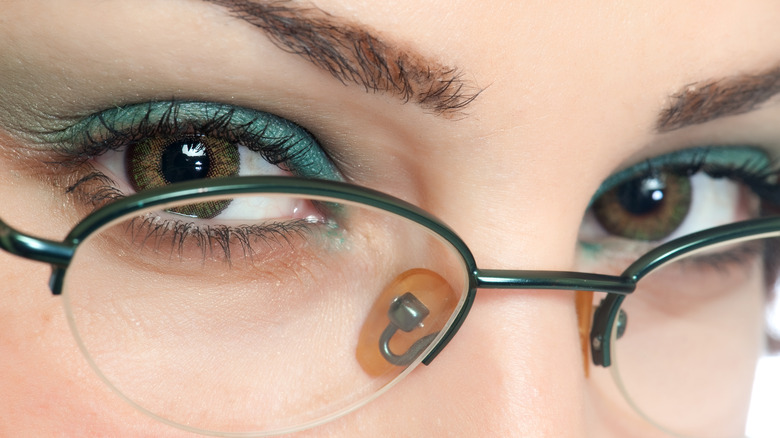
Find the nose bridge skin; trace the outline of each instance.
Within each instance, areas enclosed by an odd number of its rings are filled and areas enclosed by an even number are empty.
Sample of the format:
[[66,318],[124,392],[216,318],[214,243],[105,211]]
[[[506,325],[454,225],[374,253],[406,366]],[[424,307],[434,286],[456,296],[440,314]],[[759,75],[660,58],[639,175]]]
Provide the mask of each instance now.
[[[621,296],[633,292],[636,286],[635,281],[629,277],[562,271],[501,270],[500,270],[474,269],[472,279],[472,288],[462,310],[441,340],[425,358],[422,362],[428,366],[453,337],[462,324],[475,298],[477,289],[497,289],[506,291],[527,289],[536,290],[560,290],[609,292]],[[611,329],[615,314],[604,312],[598,325],[600,331],[593,330],[590,337],[607,338],[606,331]],[[608,357],[597,359],[598,363],[608,365],[609,361]],[[594,350],[594,355],[602,353]]]
[[470,397],[481,400],[481,406],[495,415],[485,417],[483,424],[487,431],[475,436],[587,436],[580,403],[584,396],[588,382],[582,374],[574,320],[571,292],[528,289],[521,292],[506,289],[480,292],[458,337],[427,370],[421,370],[420,375],[448,372],[447,368],[462,369],[461,373],[470,376],[480,384],[471,389]]

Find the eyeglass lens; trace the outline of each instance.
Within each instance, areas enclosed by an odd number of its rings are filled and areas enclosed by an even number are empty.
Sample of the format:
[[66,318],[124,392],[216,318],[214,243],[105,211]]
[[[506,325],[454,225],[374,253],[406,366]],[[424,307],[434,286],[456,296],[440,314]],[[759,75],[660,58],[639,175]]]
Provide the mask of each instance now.
[[[332,199],[313,199],[302,196],[262,194],[169,205],[162,209],[133,214],[97,231],[79,246],[65,279],[64,296],[69,319],[81,347],[95,369],[114,389],[133,403],[159,417],[193,429],[225,432],[287,431],[319,422],[362,404],[398,379],[410,366],[419,363],[431,342],[448,326],[464,302],[469,280],[460,254],[434,232],[400,216],[363,205]],[[209,211],[209,218],[197,217],[199,211]]]
[[[764,238],[712,246],[680,258],[653,271],[639,281],[637,290],[623,301],[624,320],[614,326],[612,337],[612,373],[619,387],[612,395],[614,412],[619,416],[639,415],[675,436],[704,438],[745,436],[745,424],[749,415],[754,416],[772,402],[751,399],[757,368],[778,357],[777,343],[771,335],[772,326],[779,326],[768,317],[777,299],[776,284],[780,254],[780,238]],[[601,273],[616,273],[633,261],[601,251],[602,259],[584,254],[581,263]],[[767,382],[755,381],[756,389]]]

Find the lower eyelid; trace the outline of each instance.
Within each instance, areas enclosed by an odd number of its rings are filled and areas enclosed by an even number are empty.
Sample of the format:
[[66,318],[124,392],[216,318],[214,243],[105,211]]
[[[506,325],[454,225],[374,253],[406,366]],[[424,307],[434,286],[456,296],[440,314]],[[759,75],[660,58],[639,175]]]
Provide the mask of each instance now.
[[596,243],[581,243],[577,263],[577,269],[579,270],[601,274],[618,275],[639,258],[657,246],[649,242],[634,241],[621,238],[610,237]]
[[301,199],[295,198],[274,198],[268,197],[259,196],[255,197],[244,197],[233,200],[230,204],[219,216],[215,221],[221,223],[232,220],[241,222],[245,222],[259,216],[263,218],[272,219],[284,218],[285,219],[309,219],[318,221],[322,221],[323,219],[314,207]]

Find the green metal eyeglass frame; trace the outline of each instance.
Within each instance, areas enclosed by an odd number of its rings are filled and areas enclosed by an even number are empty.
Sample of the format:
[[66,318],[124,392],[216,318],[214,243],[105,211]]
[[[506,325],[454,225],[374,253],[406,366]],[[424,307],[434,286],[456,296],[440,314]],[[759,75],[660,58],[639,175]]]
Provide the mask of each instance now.
[[539,289],[604,292],[608,294],[596,308],[590,333],[590,346],[593,364],[608,367],[611,363],[611,333],[615,324],[619,324],[620,307],[623,300],[635,290],[639,281],[653,270],[686,255],[712,245],[752,238],[780,236],[780,217],[760,218],[713,228],[685,236],[661,245],[638,259],[619,276],[577,272],[526,270],[495,270],[478,268],[471,252],[461,238],[445,224],[420,208],[386,194],[347,183],[289,177],[235,177],[185,182],[146,191],[119,199],[97,210],[78,223],[62,242],[38,238],[21,233],[0,220],[0,248],[17,256],[50,264],[53,269],[50,279],[50,289],[55,296],[61,293],[65,274],[78,245],[93,233],[110,223],[135,211],[180,201],[195,200],[206,197],[269,193],[306,195],[339,199],[369,206],[406,218],[434,232],[459,252],[468,271],[468,289],[465,302],[451,325],[421,363],[428,365],[453,337],[465,319],[476,296],[476,289]]

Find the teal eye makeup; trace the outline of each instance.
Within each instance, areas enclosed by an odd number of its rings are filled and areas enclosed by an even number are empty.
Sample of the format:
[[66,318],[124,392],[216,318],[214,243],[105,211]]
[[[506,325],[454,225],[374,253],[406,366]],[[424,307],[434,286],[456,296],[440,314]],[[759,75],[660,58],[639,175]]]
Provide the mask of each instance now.
[[333,180],[341,180],[340,174],[318,142],[303,128],[287,120],[269,113],[224,104],[201,102],[152,102],[108,109],[89,116],[61,131],[46,134],[46,141],[60,146],[63,152],[85,156],[98,156],[110,150],[124,150],[142,142],[167,140],[172,143],[198,137],[205,137],[243,147],[262,156],[268,163],[281,167],[295,176]]
[[[107,165],[115,170],[111,178],[126,180],[126,186],[137,192],[191,180],[247,175],[289,175],[314,179],[341,180],[342,176],[319,143],[303,128],[287,120],[269,113],[222,104],[203,102],[152,102],[108,109],[88,116],[63,130],[45,134],[47,143],[53,143],[64,156],[92,160],[98,163],[119,162],[123,164]],[[204,219],[217,218],[231,203],[224,200],[179,208],[174,213]],[[123,196],[119,189],[102,184],[98,189],[88,187],[97,180],[106,181],[93,172],[94,178],[81,179],[70,191],[100,193],[99,200]],[[112,190],[115,195],[106,197]]]
[[[306,130],[290,121],[269,113],[219,103],[174,101],[144,103],[111,108],[89,115],[62,129],[36,134],[53,149],[53,161],[60,173],[72,175],[66,191],[90,211],[135,192],[164,188],[173,184],[235,176],[293,176],[311,179],[344,180],[320,143]],[[286,242],[294,242],[331,234],[342,235],[341,224],[345,216],[334,206],[303,198],[257,195],[218,199],[174,206],[136,219],[125,228],[133,235],[142,235],[154,243],[155,250],[166,246],[172,254],[184,254],[190,245],[200,249],[201,257],[229,260],[239,254],[249,258],[274,252]]]
[[620,185],[644,176],[664,172],[670,172],[691,175],[699,171],[703,171],[715,177],[729,177],[733,179],[745,179],[753,181],[757,178],[765,178],[767,171],[771,165],[770,159],[766,152],[758,148],[745,146],[735,147],[701,147],[682,150],[652,158],[610,176],[603,182],[590,201],[590,207],[607,192]]

